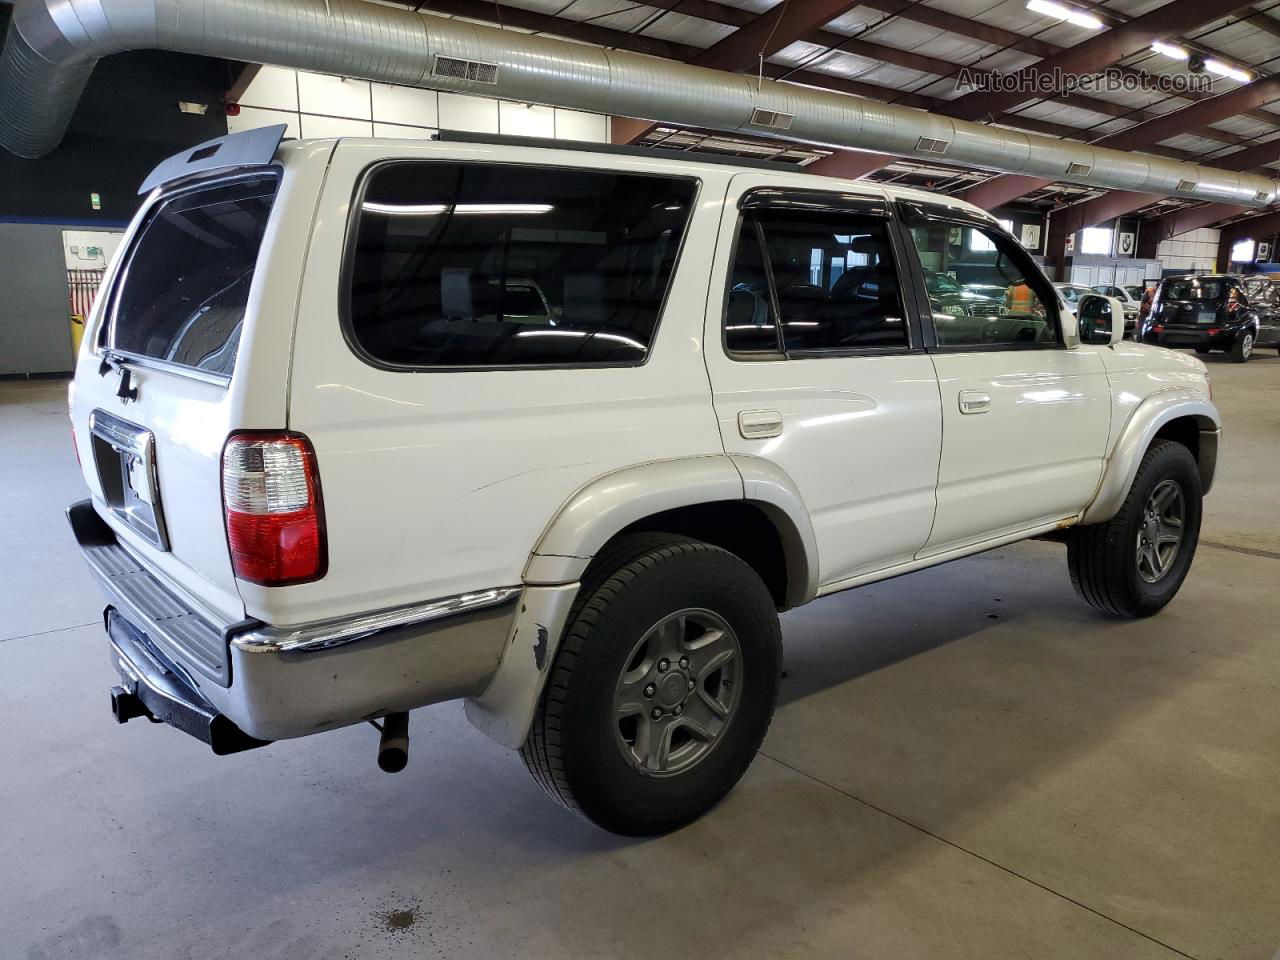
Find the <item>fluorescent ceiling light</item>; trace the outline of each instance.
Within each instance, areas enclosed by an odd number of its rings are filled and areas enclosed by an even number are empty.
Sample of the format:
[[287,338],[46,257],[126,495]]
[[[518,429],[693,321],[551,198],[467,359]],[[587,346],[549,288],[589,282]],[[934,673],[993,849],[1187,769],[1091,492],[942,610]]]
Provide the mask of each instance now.
[[1210,73],[1235,80],[1241,83],[1249,83],[1252,79],[1251,74],[1245,71],[1215,59],[1210,58],[1205,60],[1205,69]]
[[1189,51],[1180,47],[1160,41],[1156,41],[1151,48],[1154,52],[1158,53],[1170,58],[1184,61],[1189,58]]
[[1071,23],[1089,29],[1098,30],[1104,27],[1103,22],[1097,17],[1084,11],[1058,3],[1053,0],[1029,0],[1026,4],[1027,9]]
[[[459,214],[542,214],[550,212],[554,206],[549,204],[459,204],[452,207],[453,212]],[[450,210],[450,205],[442,204],[386,204],[371,202],[363,202],[362,209],[367,212],[388,215],[414,215],[419,216],[438,215]]]

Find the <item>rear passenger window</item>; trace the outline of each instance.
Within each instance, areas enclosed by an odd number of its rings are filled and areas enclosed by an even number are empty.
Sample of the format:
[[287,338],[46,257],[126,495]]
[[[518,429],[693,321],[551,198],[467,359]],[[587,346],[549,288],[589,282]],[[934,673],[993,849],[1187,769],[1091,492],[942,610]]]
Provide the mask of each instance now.
[[794,213],[764,210],[746,215],[742,223],[726,307],[726,345],[731,352],[777,352],[779,331],[787,355],[871,349],[906,349],[908,340],[900,286],[885,219],[854,213]]
[[397,162],[378,167],[369,178],[358,215],[350,264],[348,330],[356,345],[376,362],[405,367],[465,366],[639,364],[647,358],[689,217],[696,184],[690,179],[541,167],[471,163]]

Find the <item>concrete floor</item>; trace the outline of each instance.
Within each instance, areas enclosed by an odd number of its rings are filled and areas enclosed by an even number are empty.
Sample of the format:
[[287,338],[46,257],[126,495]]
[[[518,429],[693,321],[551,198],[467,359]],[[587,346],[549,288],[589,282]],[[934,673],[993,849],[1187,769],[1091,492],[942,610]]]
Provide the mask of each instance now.
[[1227,433],[1218,488],[1208,502],[1201,552],[1180,597],[1157,619],[1122,623],[1095,613],[1072,595],[1061,546],[1033,542],[821,601],[785,617],[788,672],[781,707],[762,754],[729,800],[702,821],[666,839],[632,843],[600,833],[549,803],[515,758],[469,727],[456,704],[416,712],[411,766],[395,778],[376,772],[373,731],[364,726],[220,760],[173,729],[111,722],[105,692],[114,679],[99,624],[99,602],[60,513],[83,490],[69,446],[61,384],[0,384],[0,530],[0,611],[0,959],[164,960],[470,957],[678,957],[1271,958],[1280,946],[1280,630],[1280,516],[1274,506],[1280,467],[1280,360],[1270,354],[1243,367],[1211,363]]

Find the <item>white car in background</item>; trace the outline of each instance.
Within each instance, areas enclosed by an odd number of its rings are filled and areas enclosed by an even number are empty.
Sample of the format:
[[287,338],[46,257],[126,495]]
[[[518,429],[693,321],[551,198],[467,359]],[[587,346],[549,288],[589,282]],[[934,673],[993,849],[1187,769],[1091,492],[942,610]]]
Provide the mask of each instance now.
[[[1056,283],[1055,285],[1066,305],[1074,316],[1077,311],[1077,307],[1082,297],[1101,294],[1105,296],[1115,296],[1111,294],[1103,293],[1100,288],[1071,283]],[[1131,339],[1136,328],[1138,317],[1138,308],[1126,298],[1114,297],[1120,302],[1124,319],[1124,329],[1126,339]],[[1121,289],[1116,286],[1108,289]]]

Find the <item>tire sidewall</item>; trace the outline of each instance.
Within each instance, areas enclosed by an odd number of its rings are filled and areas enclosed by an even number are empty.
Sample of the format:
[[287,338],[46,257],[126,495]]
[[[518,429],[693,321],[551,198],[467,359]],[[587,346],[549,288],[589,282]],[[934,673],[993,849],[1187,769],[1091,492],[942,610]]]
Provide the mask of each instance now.
[[[1132,491],[1133,505],[1123,529],[1119,534],[1125,538],[1124,560],[1129,589],[1142,614],[1162,609],[1178,591],[1189,572],[1195,554],[1202,517],[1202,494],[1198,468],[1190,452],[1180,445],[1169,445],[1160,450],[1139,472]],[[1139,575],[1137,567],[1137,539],[1143,520],[1143,509],[1156,486],[1167,479],[1175,480],[1181,487],[1185,508],[1183,538],[1172,568],[1166,576],[1156,583],[1148,583]]]
[[[735,557],[716,549],[664,558],[638,575],[617,596],[590,630],[561,729],[565,775],[582,812],[606,829],[628,834],[660,833],[694,819],[726,794],[752,760],[768,727],[775,704],[781,664],[778,621],[771,597],[756,573]],[[712,750],[689,771],[669,777],[647,777],[632,767],[617,747],[613,703],[614,689],[626,659],[644,633],[670,613],[687,608],[708,609],[722,617],[736,633],[741,651],[738,701],[731,720]]]

